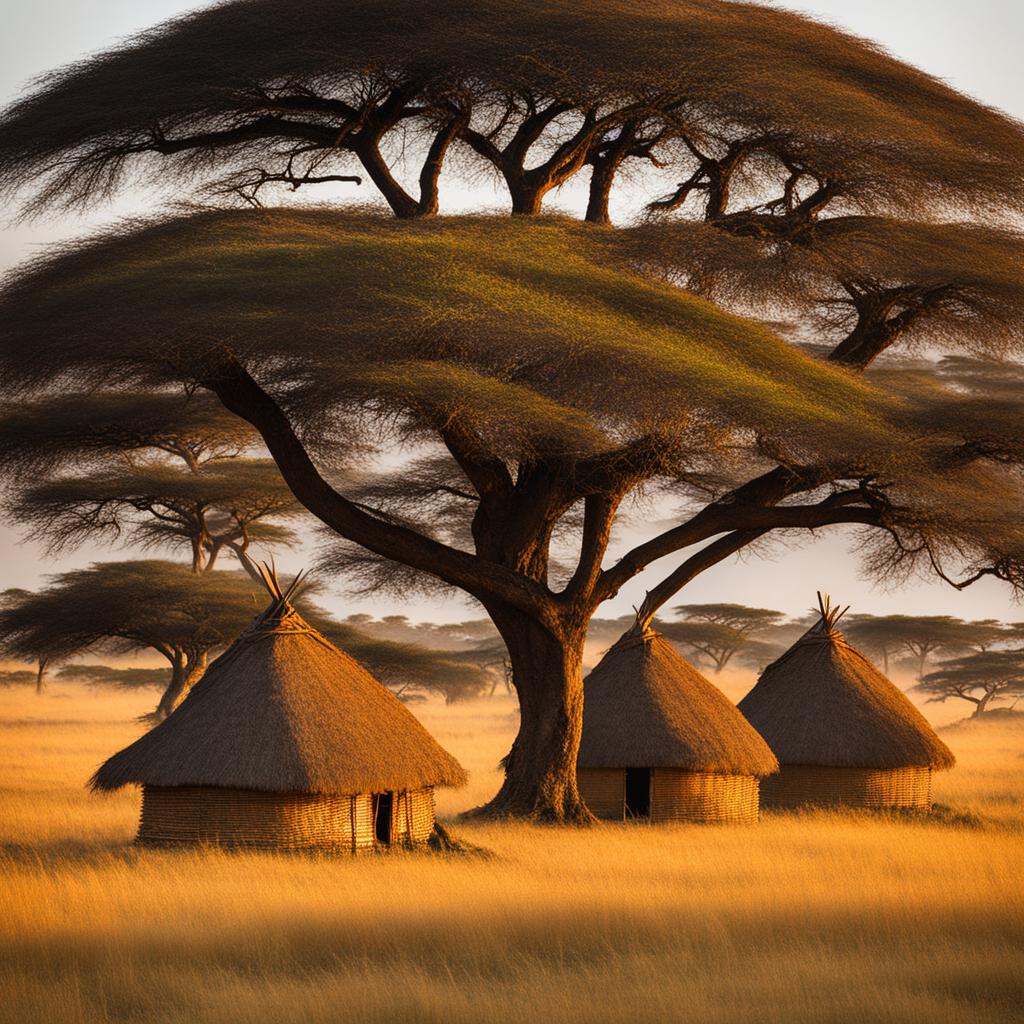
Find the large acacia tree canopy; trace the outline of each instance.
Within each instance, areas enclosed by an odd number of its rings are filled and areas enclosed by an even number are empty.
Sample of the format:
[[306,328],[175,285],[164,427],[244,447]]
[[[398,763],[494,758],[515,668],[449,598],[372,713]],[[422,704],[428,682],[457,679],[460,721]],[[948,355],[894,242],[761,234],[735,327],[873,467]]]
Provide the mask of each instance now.
[[681,455],[717,448],[732,431],[755,434],[796,459],[890,448],[880,393],[847,372],[816,361],[757,324],[723,312],[699,298],[624,269],[615,244],[621,233],[569,221],[515,221],[463,218],[403,225],[392,219],[321,211],[214,211],[133,227],[59,252],[16,275],[0,298],[0,358],[8,388],[23,393],[71,379],[79,385],[202,383],[228,359],[237,359],[282,401],[312,440],[328,416],[381,422],[398,414],[407,428],[432,433],[455,415],[467,417],[494,452],[513,460],[541,454],[581,456],[653,434]]
[[877,46],[790,12],[719,0],[607,0],[599,4],[554,0],[234,0],[167,22],[110,51],[50,74],[0,120],[0,180],[6,188],[41,187],[44,200],[72,203],[104,194],[119,184],[139,153],[161,153],[184,174],[207,174],[226,160],[238,166],[283,155],[354,152],[377,182],[372,154],[387,131],[437,140],[440,158],[451,140],[444,130],[503,173],[535,163],[524,158],[543,135],[565,174],[576,173],[627,125],[639,143],[627,156],[693,159],[694,151],[677,143],[684,137],[699,149],[746,139],[746,174],[756,180],[770,163],[801,169],[855,206],[875,209],[913,202],[1020,206],[1024,138],[1016,122],[883,53]]

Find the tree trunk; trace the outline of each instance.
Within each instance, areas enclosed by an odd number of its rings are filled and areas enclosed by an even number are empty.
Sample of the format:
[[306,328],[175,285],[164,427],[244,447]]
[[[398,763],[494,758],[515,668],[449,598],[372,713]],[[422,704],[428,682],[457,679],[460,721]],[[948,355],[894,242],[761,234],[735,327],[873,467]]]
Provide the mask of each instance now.
[[580,797],[576,779],[576,761],[582,727],[583,702],[582,663],[584,629],[575,630],[560,638],[524,616],[505,611],[492,615],[508,647],[513,670],[512,681],[520,702],[520,728],[504,764],[505,779],[497,795],[487,805],[467,813],[469,817],[495,819],[515,817],[556,824],[590,824],[594,819]]
[[981,717],[986,711],[990,703],[995,696],[995,693],[985,693],[977,702],[976,708],[971,717]]
[[38,658],[36,678],[35,691],[37,696],[41,695],[44,690],[44,682],[49,660],[45,658]]
[[512,201],[512,215],[539,216],[541,212],[543,199],[549,188],[542,186],[534,186],[519,182],[509,181],[508,183]]
[[588,202],[585,218],[587,222],[603,224],[610,224],[609,204],[611,187],[622,159],[608,159],[594,162],[588,196]]
[[180,704],[205,673],[208,661],[208,655],[205,651],[186,656],[183,652],[176,651],[174,656],[171,679],[152,717],[157,722],[165,720]]

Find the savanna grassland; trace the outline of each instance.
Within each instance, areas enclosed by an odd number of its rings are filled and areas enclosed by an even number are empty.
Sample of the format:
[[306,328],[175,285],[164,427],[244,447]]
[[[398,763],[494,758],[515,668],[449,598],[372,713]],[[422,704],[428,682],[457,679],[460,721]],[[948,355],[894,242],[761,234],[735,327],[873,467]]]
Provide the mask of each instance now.
[[[841,1022],[999,1022],[1018,1019],[1024,1000],[1024,883],[1024,728],[1004,724],[958,728],[945,733],[961,764],[935,781],[941,813],[931,820],[832,814],[766,815],[759,828],[607,826],[584,830],[458,825],[458,835],[492,851],[491,857],[402,854],[336,859],[248,854],[143,852],[128,845],[138,817],[137,792],[91,797],[82,785],[98,762],[132,738],[153,694],[105,694],[56,685],[42,697],[15,688],[0,692],[0,1022],[62,1022],[444,1022],[448,1024],[674,1021],[834,1024]],[[498,698],[466,706],[418,705],[417,714],[473,773],[468,789],[440,795],[440,811],[448,817],[490,795],[515,722],[512,702]]]

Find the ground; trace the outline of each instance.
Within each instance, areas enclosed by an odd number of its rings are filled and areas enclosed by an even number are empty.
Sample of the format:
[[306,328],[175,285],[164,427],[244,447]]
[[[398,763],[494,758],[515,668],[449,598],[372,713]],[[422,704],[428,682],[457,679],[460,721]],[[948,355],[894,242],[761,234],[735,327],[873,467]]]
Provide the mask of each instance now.
[[[138,793],[90,796],[82,785],[98,762],[132,738],[152,694],[117,695],[56,686],[41,698],[24,689],[0,690],[0,1022],[232,1024],[346,1021],[469,1024],[512,1021],[542,1024],[694,1021],[703,1024],[833,1024],[1003,1022],[1019,1018],[1024,999],[1024,887],[1020,873],[1024,820],[1024,726],[1010,722],[971,725],[945,733],[961,764],[935,780],[935,799],[947,809],[931,820],[832,814],[766,815],[757,828],[606,826],[576,832],[530,826],[453,826],[460,835],[494,852],[490,858],[408,854],[338,858],[140,851],[128,845],[138,818]],[[503,697],[466,706],[417,705],[416,712],[473,773],[468,789],[443,795],[439,808],[447,816],[484,799],[496,786],[495,768],[513,729],[514,707]]]

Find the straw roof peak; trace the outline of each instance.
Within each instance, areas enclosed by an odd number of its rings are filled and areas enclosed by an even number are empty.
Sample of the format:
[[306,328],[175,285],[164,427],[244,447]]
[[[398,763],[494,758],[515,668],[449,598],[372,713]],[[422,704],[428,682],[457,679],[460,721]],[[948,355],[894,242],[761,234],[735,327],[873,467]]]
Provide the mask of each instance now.
[[828,595],[818,594],[821,619],[763,672],[755,685],[738,706],[752,726],[765,738],[783,765],[865,768],[933,767],[937,769],[953,767],[955,758],[914,704],[835,628],[848,609],[832,605]]
[[850,609],[849,605],[842,609],[837,605],[833,605],[829,594],[817,591],[818,610],[821,616],[820,625],[829,633],[836,631],[837,624]]
[[585,680],[584,720],[578,763],[583,768],[678,768],[696,772],[763,776],[778,771],[777,761],[767,745],[742,717],[734,705],[677,652],[674,646],[659,633],[642,624],[631,628],[610,648]]

